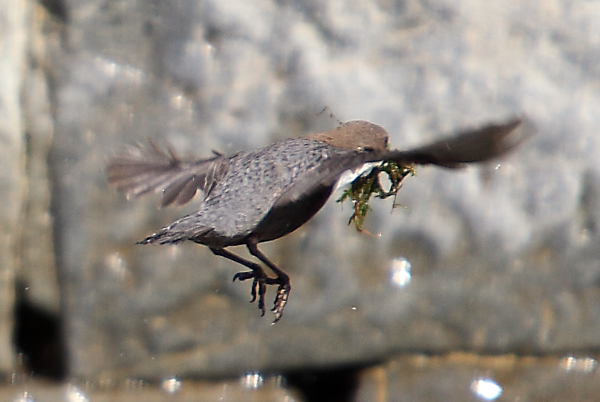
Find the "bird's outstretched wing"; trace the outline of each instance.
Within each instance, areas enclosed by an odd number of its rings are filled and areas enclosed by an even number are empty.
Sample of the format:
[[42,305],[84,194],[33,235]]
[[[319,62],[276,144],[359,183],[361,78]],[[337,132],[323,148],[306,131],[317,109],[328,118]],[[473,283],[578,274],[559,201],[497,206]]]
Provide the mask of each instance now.
[[203,191],[206,197],[227,171],[229,166],[228,158],[215,152],[215,156],[208,159],[192,161],[181,160],[171,148],[164,150],[158,147],[154,142],[150,141],[150,146],[130,146],[110,160],[107,167],[107,175],[109,183],[124,191],[128,197],[136,197],[152,191],[161,191],[163,195],[161,201],[162,207],[172,204],[182,205],[191,200],[199,189]]
[[434,142],[428,145],[405,151],[394,151],[384,152],[382,159],[399,163],[432,164],[449,168],[460,168],[469,163],[482,162],[498,157],[512,150],[532,134],[532,130],[523,129],[515,130],[523,122],[518,117],[501,124],[493,124],[474,130],[466,130],[454,136]]
[[423,165],[431,164],[449,168],[460,168],[469,163],[484,162],[502,155],[516,147],[533,134],[532,128],[515,130],[523,122],[518,118],[514,118],[506,122],[499,124],[491,124],[478,129],[464,131],[454,136],[420,147],[410,150],[348,152],[345,156],[332,158],[309,171],[301,180],[297,180],[295,184],[286,190],[276,202],[276,207],[299,200],[304,194],[308,194],[321,188],[333,187],[345,171],[359,167],[365,163],[384,161],[396,162],[400,165],[419,164]]

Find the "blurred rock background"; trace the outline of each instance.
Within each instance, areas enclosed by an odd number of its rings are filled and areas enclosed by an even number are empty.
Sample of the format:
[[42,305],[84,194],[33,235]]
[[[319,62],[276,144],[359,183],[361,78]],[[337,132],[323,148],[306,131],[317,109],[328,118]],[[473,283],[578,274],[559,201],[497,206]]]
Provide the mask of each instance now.
[[[0,183],[4,201],[0,208],[0,369],[16,382],[16,373],[33,373],[39,377],[113,385],[137,379],[156,384],[170,378],[237,378],[245,373],[284,374],[291,388],[305,390],[297,399],[316,400],[306,389],[334,390],[344,400],[375,400],[378,394],[391,400],[464,400],[463,395],[482,399],[477,376],[498,377],[494,382],[510,396],[546,400],[566,393],[539,394],[540,383],[580,390],[581,401],[594,394],[598,375],[592,354],[600,344],[600,171],[597,120],[600,116],[600,6],[599,0],[508,1],[461,0],[331,1],[188,1],[8,0],[0,3],[0,164]],[[209,156],[212,149],[227,153],[264,146],[276,140],[336,126],[336,120],[319,113],[327,105],[340,120],[366,119],[386,127],[393,147],[407,148],[462,129],[523,114],[536,125],[539,134],[512,155],[492,163],[455,172],[426,168],[406,181],[392,212],[390,201],[374,202],[365,227],[381,238],[360,234],[346,224],[352,207],[331,201],[309,224],[287,237],[261,247],[292,276],[293,292],[283,320],[273,327],[249,300],[249,284],[230,283],[239,267],[194,244],[160,247],[136,246],[134,242],[195,208],[156,210],[157,197],[130,201],[107,186],[104,169],[107,159],[125,144],[152,139],[171,144],[183,155]],[[476,355],[515,355],[516,363],[505,364],[445,358],[459,352]],[[442,361],[412,360],[406,354],[442,355]],[[530,363],[525,355],[556,358]],[[517,374],[525,365],[529,383]],[[274,401],[293,397],[276,392]]]

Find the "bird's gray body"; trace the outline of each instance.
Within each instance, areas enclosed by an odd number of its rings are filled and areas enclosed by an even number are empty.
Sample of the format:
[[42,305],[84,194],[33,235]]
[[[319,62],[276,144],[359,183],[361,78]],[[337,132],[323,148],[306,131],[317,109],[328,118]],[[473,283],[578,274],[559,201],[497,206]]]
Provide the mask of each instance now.
[[296,198],[288,196],[295,185],[312,179],[317,170],[321,171],[334,161],[341,161],[358,153],[357,151],[336,148],[322,141],[304,137],[298,137],[277,142],[269,146],[250,152],[240,152],[230,157],[221,156],[210,161],[213,164],[220,164],[225,167],[225,172],[218,182],[213,185],[197,211],[183,217],[147,238],[145,242],[164,244],[189,240],[210,246],[221,247],[244,244],[249,236],[255,236],[259,242],[275,239],[293,231],[312,217],[328,198],[335,183],[326,183],[315,188],[313,192]]

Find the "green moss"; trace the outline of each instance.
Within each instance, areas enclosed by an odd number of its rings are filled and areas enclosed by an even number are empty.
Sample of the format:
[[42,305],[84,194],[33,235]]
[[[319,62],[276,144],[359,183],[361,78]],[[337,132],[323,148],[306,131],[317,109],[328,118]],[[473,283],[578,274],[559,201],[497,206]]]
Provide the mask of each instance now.
[[[415,170],[414,165],[400,165],[394,162],[390,162],[384,161],[381,165],[374,167],[371,171],[356,178],[340,197],[336,202],[342,202],[349,198],[353,202],[354,208],[354,213],[350,218],[348,224],[354,223],[358,231],[363,231],[363,223],[366,215],[370,208],[369,203],[370,198],[374,195],[379,198],[383,199],[394,196],[394,206],[396,206],[395,200],[404,178],[408,175],[415,175]],[[391,184],[387,191],[383,189],[380,180],[380,173],[386,173]]]

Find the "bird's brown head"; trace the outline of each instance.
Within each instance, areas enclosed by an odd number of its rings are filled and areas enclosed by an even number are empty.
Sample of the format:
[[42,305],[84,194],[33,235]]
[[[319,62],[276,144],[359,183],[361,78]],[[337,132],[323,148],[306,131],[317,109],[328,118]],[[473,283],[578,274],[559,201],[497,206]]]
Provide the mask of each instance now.
[[325,142],[335,147],[360,151],[365,151],[372,150],[383,151],[387,149],[389,136],[385,129],[376,124],[361,120],[357,120],[344,123],[335,128],[325,132],[307,135],[307,137]]

